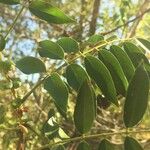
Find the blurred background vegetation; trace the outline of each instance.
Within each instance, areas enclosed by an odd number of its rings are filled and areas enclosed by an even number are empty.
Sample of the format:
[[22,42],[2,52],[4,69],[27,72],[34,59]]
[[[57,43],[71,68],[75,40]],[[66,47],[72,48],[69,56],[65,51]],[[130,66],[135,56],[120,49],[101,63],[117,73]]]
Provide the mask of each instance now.
[[[19,136],[18,127],[25,130],[26,134],[24,143],[29,150],[47,143],[50,139],[52,142],[61,140],[66,137],[74,137],[78,134],[75,130],[72,117],[76,95],[74,91],[69,96],[70,99],[68,109],[68,118],[64,119],[57,111],[51,98],[41,86],[29,97],[27,101],[20,110],[13,111],[9,106],[9,103],[16,97],[21,97],[25,95],[42,76],[38,74],[30,75],[25,75],[18,70],[13,65],[13,63],[20,58],[24,56],[34,56],[39,57],[37,51],[37,42],[46,39],[56,40],[63,36],[67,36],[75,38],[80,44],[81,48],[84,48],[84,43],[91,35],[96,34],[105,35],[106,38],[116,35],[120,38],[125,38],[142,37],[150,40],[150,0],[44,0],[58,7],[70,16],[76,20],[75,24],[60,25],[48,24],[34,16],[26,8],[23,12],[21,16],[18,20],[13,30],[7,40],[6,50],[2,52],[0,57],[1,61],[8,60],[8,65],[5,65],[9,68],[7,74],[0,68],[1,73],[0,76],[0,137],[0,150],[14,150],[19,140]],[[98,116],[90,133],[101,133],[107,130],[116,131],[123,128],[122,115],[122,108],[117,109],[112,106],[103,109],[99,101],[98,102]],[[21,7],[20,5],[15,5],[11,6],[0,3],[0,34],[5,35]],[[137,139],[143,144],[145,150],[150,150],[150,135],[145,133],[145,134],[136,134]],[[150,128],[150,107],[149,107],[142,122],[137,128]],[[110,140],[121,148],[123,136],[118,135],[110,137]],[[46,65],[50,66],[50,70],[60,65],[63,61],[51,61],[47,59],[44,59]],[[93,139],[89,141],[92,148],[96,149],[98,142],[99,144],[100,139]],[[66,145],[67,150],[74,150],[77,145],[77,142]],[[15,82],[13,85],[17,84],[16,88],[10,88],[12,83],[4,82],[9,81],[9,77],[14,78]],[[52,125],[50,127],[45,123],[50,117]],[[24,124],[23,127],[18,126],[19,123]],[[147,53],[147,57],[150,58],[150,54]],[[66,56],[69,60],[71,56]],[[59,71],[63,73],[63,69]]]

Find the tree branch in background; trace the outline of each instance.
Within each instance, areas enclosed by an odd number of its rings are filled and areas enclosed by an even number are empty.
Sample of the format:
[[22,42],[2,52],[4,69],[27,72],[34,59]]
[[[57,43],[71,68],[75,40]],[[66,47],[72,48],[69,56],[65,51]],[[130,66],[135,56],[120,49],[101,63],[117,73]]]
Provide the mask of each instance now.
[[101,0],[95,0],[94,2],[93,9],[92,18],[90,24],[89,34],[91,35],[95,33],[96,29],[96,24],[99,12],[99,11]]
[[78,34],[79,32],[78,38],[81,40],[82,39],[83,27],[84,13],[86,6],[85,8],[86,4],[86,1],[85,0],[81,0],[81,13],[79,23],[79,29]]
[[139,19],[140,18],[142,18],[146,13],[150,12],[150,8],[149,8],[142,13],[134,18],[135,19],[130,20],[123,24],[118,26],[111,30],[106,32],[103,32],[101,33],[102,35],[106,35],[111,33],[125,26],[126,26],[131,23]]
[[[131,27],[129,32],[128,37],[133,37],[135,35],[136,31],[137,28],[139,24],[143,17],[143,15],[139,17],[138,18],[136,22],[134,22],[134,23]],[[149,6],[150,2],[150,0],[145,0],[144,2],[139,9],[137,13],[136,17],[143,13]]]

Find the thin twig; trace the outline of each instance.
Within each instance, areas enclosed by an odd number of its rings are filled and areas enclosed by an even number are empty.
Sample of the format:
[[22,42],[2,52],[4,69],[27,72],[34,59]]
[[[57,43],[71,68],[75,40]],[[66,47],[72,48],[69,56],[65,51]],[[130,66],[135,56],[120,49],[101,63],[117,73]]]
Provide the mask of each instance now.
[[4,38],[6,39],[4,40],[6,40],[8,36],[11,32],[16,24],[16,23],[18,19],[22,13],[25,7],[26,6],[22,6],[22,7],[17,15],[14,20],[12,24],[6,34]]
[[150,12],[150,8],[148,9],[133,19],[128,21],[125,23],[116,27],[113,29],[109,31],[101,33],[102,35],[106,35],[111,33],[125,26],[126,26],[131,23],[135,21],[140,18],[147,13]]
[[146,133],[150,132],[150,129],[146,129],[148,130],[133,131],[127,131],[129,132],[122,130],[124,131],[112,132],[104,133],[89,135],[82,136],[73,138],[71,138],[61,141],[54,143],[47,144],[39,148],[34,149],[36,150],[40,150],[46,148],[55,146],[59,145],[63,144],[61,145],[68,143],[77,141],[82,140],[92,139],[97,138],[108,136],[117,135],[125,135],[132,134],[136,134],[141,133],[139,134],[143,133],[148,132]]
[[89,34],[92,35],[95,33],[96,29],[96,24],[99,13],[100,6],[101,0],[95,0],[94,3],[93,7],[92,18],[90,23],[90,27]]

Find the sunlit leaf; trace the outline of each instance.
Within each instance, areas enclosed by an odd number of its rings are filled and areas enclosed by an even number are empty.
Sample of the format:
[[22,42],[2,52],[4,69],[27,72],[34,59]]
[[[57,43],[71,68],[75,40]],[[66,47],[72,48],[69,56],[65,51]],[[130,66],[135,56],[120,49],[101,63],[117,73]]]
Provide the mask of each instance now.
[[49,3],[45,2],[41,0],[35,0],[31,2],[29,8],[30,11],[36,16],[43,20],[47,21],[49,23],[61,24],[66,23],[73,23],[74,21],[74,20],[70,18],[66,15],[58,8],[53,6]]

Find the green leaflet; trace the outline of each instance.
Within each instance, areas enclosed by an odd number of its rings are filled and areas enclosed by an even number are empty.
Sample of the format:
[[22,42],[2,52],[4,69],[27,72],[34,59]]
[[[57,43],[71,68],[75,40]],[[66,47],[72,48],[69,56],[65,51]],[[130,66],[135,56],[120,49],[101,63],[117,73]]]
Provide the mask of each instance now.
[[118,105],[117,99],[116,96],[116,90],[111,76],[109,71],[108,70],[102,62],[96,58],[92,56],[89,56],[85,57],[85,67],[89,75],[96,83],[102,92],[108,100],[116,105]]
[[53,6],[49,3],[45,2],[41,0],[35,0],[31,2],[29,8],[30,11],[36,16],[43,20],[47,21],[49,23],[61,24],[66,23],[72,23],[75,21],[73,20],[66,15],[58,8]]
[[78,91],[78,90],[84,81],[88,79],[88,76],[86,72],[80,65],[74,64],[70,64],[68,67],[67,65],[66,74],[67,81],[71,87],[77,91]]
[[88,43],[92,45],[93,44],[97,44],[99,42],[104,40],[104,37],[101,35],[92,35],[92,37],[91,35],[87,41]]
[[124,149],[127,150],[144,150],[140,144],[134,139],[130,137],[127,136],[125,139],[124,145]]
[[0,0],[0,3],[2,3],[10,5],[15,5],[20,3],[20,0]]
[[108,69],[109,70],[114,82],[118,95],[119,94],[125,95],[126,93],[127,88],[128,84],[128,82],[120,65],[118,61],[114,55],[107,50],[103,49],[101,50],[100,50],[98,55],[100,60],[103,62]]
[[89,144],[85,141],[83,141],[80,143],[79,144],[77,148],[77,150],[91,150],[91,148]]
[[146,110],[148,101],[149,83],[149,78],[147,73],[142,63],[137,67],[137,68],[133,77],[131,81],[130,82],[127,92],[124,108],[124,122],[126,127],[132,127],[136,125],[142,118]]
[[93,122],[95,118],[95,102],[94,102],[95,100],[93,96],[93,91],[92,86],[88,83],[87,79],[86,81],[84,81],[79,90],[78,94],[75,108],[74,113],[74,122],[77,129],[81,134],[87,133],[91,128],[93,124]]
[[48,40],[44,40],[44,41],[39,42],[39,46],[38,51],[40,56],[43,57],[47,57],[53,59],[63,59],[64,57],[64,53],[62,47],[61,47],[56,43]]
[[26,74],[30,74],[37,73],[46,72],[46,68],[43,62],[39,59],[34,57],[28,56],[25,57],[16,62],[16,67],[24,73]]
[[59,75],[56,73],[52,73],[51,76],[50,76],[45,80],[44,87],[53,98],[57,108],[62,112],[59,113],[66,113],[67,109],[68,97],[68,90],[65,84],[61,79]]
[[130,81],[134,73],[135,69],[132,63],[132,62],[128,56],[124,51],[124,50],[121,49],[121,47],[114,45],[113,44],[110,48],[110,50],[117,59],[119,62],[122,68],[125,75],[128,80],[129,81]]
[[150,51],[150,41],[147,40],[142,38],[137,38],[137,40],[141,43]]
[[110,143],[107,139],[103,139],[99,145],[99,146],[98,150],[115,150],[115,149],[112,143]]
[[130,42],[124,42],[123,47],[124,45],[124,49],[127,54],[130,58],[135,67],[137,67],[141,61],[141,60],[145,60],[143,61],[147,64],[149,64],[149,62],[145,55],[144,54],[141,50],[142,49],[140,49],[134,44]]
[[144,61],[144,65],[145,69],[149,72],[148,73],[150,77],[150,66],[149,61],[145,55],[141,50],[141,48],[140,50],[137,46],[130,42],[125,42],[123,46],[124,46],[124,49],[126,53],[127,53],[135,67],[137,67],[141,61]]
[[143,53],[141,49],[131,42],[124,42],[123,45],[124,49],[128,54],[128,52],[132,52]]
[[4,47],[5,49],[6,42],[3,36],[1,34],[0,36],[0,51],[3,51]]
[[66,53],[70,53],[74,52],[74,53],[79,51],[79,45],[77,41],[69,37],[64,37],[60,39],[56,42],[63,48],[63,49]]

